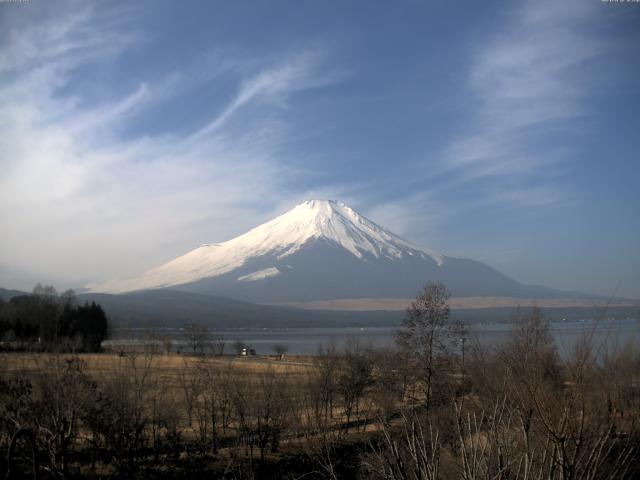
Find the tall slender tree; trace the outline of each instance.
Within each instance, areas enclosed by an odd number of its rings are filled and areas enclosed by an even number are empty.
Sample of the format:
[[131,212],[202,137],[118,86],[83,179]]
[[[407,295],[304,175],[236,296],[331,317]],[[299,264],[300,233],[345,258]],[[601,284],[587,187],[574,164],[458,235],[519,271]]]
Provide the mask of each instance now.
[[438,373],[437,364],[441,357],[447,352],[451,335],[449,327],[450,309],[447,302],[450,296],[443,284],[428,282],[407,309],[402,328],[396,332],[396,343],[402,349],[416,362],[418,373],[418,380],[422,385],[426,407],[431,404],[433,397],[435,380]]

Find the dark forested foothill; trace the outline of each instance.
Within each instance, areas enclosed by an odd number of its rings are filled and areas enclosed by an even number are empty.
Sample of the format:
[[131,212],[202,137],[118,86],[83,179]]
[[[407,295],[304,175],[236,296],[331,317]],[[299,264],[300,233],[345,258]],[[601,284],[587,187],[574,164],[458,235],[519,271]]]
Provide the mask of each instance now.
[[100,350],[102,341],[108,336],[108,323],[106,314],[100,305],[93,302],[82,305],[77,304],[73,290],[68,290],[60,294],[52,287],[38,284],[31,294],[15,296],[7,302],[0,302],[0,347],[5,350],[55,350],[83,352],[96,352]]

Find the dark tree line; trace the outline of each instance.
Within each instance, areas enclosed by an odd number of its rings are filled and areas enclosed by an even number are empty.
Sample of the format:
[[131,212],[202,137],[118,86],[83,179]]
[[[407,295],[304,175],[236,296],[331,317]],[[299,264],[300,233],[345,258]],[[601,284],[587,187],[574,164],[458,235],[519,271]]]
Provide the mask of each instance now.
[[4,349],[24,349],[47,350],[51,349],[84,352],[95,352],[100,350],[102,341],[108,336],[108,320],[102,307],[94,302],[82,304],[77,304],[73,290],[68,290],[60,294],[52,287],[38,284],[31,294],[13,297],[7,302],[0,302],[0,337]]

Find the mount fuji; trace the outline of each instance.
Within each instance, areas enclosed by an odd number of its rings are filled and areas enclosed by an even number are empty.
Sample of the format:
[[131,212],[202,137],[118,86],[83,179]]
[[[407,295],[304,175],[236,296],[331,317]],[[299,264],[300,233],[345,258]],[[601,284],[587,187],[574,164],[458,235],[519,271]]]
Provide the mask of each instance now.
[[455,297],[566,297],[567,293],[536,286],[524,286],[485,264],[472,260],[449,257],[430,249],[417,246],[371,221],[343,203],[330,200],[307,200],[280,216],[257,227],[240,236],[222,243],[205,244],[167,263],[152,269],[135,278],[88,285],[87,290],[96,293],[122,293],[147,290],[168,289],[229,297],[257,303],[287,303],[366,298],[403,299],[414,297],[426,281],[441,281]]

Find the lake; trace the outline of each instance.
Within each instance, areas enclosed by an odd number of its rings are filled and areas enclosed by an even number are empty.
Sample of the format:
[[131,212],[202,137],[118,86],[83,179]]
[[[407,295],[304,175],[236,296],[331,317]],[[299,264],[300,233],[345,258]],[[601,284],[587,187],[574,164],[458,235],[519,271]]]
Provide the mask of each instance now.
[[[396,327],[353,327],[345,328],[228,329],[219,331],[227,342],[226,353],[232,353],[232,343],[239,339],[255,350],[257,354],[272,354],[274,344],[284,344],[292,354],[315,354],[321,345],[324,349],[333,344],[338,350],[342,349],[350,342],[356,342],[361,345],[379,348],[393,346]],[[570,354],[577,340],[585,334],[591,335],[595,343],[609,349],[620,348],[627,345],[634,345],[640,348],[640,320],[629,318],[627,319],[614,319],[556,322],[550,323],[550,330],[560,354],[564,356]],[[497,346],[508,338],[513,325],[500,323],[498,324],[483,324],[470,326],[470,342],[476,341],[485,346]],[[142,335],[140,329],[136,332],[130,329],[116,331],[113,339],[107,342],[112,345],[138,342]],[[164,331],[174,340],[174,348],[178,350],[186,348],[186,343],[180,329],[169,329]]]

